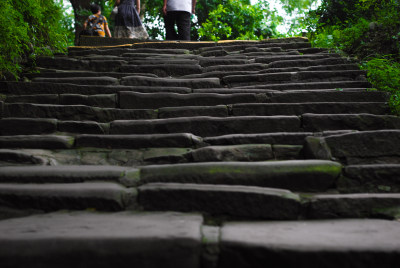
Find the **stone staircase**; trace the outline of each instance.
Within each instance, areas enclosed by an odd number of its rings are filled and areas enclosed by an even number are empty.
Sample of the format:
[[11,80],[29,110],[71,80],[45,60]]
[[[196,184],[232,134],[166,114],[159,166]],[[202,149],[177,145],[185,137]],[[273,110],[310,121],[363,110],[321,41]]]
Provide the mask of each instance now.
[[0,267],[180,267],[187,268],[240,267],[398,267],[400,262],[400,149],[400,118],[390,115],[387,93],[372,90],[363,73],[353,61],[319,48],[312,48],[304,37],[260,41],[184,42],[140,42],[129,45],[113,46],[71,47],[68,54],[38,60],[36,74],[26,74],[25,82],[1,82],[0,88]]

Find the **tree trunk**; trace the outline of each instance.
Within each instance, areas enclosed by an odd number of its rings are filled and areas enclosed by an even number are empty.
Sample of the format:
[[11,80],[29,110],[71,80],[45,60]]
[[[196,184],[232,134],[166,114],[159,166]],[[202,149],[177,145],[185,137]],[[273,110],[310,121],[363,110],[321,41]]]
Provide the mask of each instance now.
[[81,10],[83,9],[90,10],[90,5],[92,1],[93,0],[69,0],[71,4],[74,11],[75,23],[75,43],[77,46],[79,39],[79,34],[83,29],[83,24],[86,19],[86,16],[82,14]]

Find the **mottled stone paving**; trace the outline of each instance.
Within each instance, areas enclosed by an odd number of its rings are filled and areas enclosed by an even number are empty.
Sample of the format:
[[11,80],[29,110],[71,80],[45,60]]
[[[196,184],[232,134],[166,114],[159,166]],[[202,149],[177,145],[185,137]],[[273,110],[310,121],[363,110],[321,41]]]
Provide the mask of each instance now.
[[26,74],[22,82],[0,82],[0,267],[182,267],[186,268],[277,267],[397,267],[400,262],[400,119],[390,114],[387,93],[373,90],[355,61],[320,48],[312,48],[306,38],[271,39],[259,41],[181,42],[153,41],[143,42],[124,39],[85,37],[79,47],[70,47],[67,55],[38,58],[37,73]]

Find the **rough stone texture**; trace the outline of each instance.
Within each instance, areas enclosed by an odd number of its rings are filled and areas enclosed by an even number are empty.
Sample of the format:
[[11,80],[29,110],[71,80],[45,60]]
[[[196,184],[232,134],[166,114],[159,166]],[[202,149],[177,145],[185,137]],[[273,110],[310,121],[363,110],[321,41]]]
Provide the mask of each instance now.
[[184,133],[180,134],[174,134],[170,134],[136,135],[80,135],[76,137],[76,146],[79,147],[112,148],[130,149],[152,147],[191,147],[201,143],[201,138],[197,137],[193,135]]
[[132,267],[132,263],[139,267],[198,268],[201,249],[201,235],[200,230],[202,218],[196,215],[185,215],[174,213],[136,213],[128,212],[107,214],[97,213],[64,213],[63,212],[0,221],[0,260],[4,268],[29,266],[34,267],[77,267],[104,268],[113,266],[118,267]]
[[380,217],[387,218],[392,210],[399,215],[400,211],[400,194],[342,194],[340,195],[317,195],[312,197],[307,207],[307,213],[309,218],[357,218]]
[[125,92],[119,92],[120,104],[120,108],[125,109],[155,109],[163,107],[192,106],[208,106],[224,104],[241,103],[250,103],[259,101],[256,94],[224,94],[202,93],[185,94],[167,93],[152,93],[154,94],[147,93]]
[[302,159],[303,153],[303,146],[299,145],[281,145],[275,144],[277,145],[272,145],[272,148],[275,159],[282,160],[291,160]]
[[49,135],[16,135],[14,136],[0,136],[0,148],[27,148],[50,149],[67,149],[73,147],[74,143],[74,138],[69,136]]
[[324,115],[314,114],[303,114],[303,126],[306,131],[314,131],[337,130],[343,129],[368,130],[393,129],[400,129],[400,118],[395,116],[387,115],[359,114],[328,114]]
[[221,87],[220,82],[218,78],[213,78],[191,79],[185,79],[163,78],[151,78],[140,76],[131,76],[122,78],[122,85],[135,86],[157,86],[178,87],[201,88],[212,88]]
[[39,118],[41,119],[29,118],[4,118],[0,120],[0,135],[26,135],[45,134],[54,133],[57,129],[57,119],[45,119]]
[[281,132],[277,133],[271,133],[249,134],[233,134],[214,137],[208,137],[204,138],[204,142],[213,145],[224,145],[247,144],[275,144],[298,145],[303,145],[304,141],[307,136],[312,136],[315,134],[311,132],[296,132],[292,133],[288,132]]
[[[333,114],[335,113],[340,114],[365,113],[381,115],[389,113],[390,110],[386,103],[372,102],[333,102],[329,103],[272,103],[262,104],[256,103],[242,104],[234,104],[232,108],[232,112],[234,116],[267,115],[299,115],[307,113],[322,114]],[[308,128],[307,122],[305,124]]]
[[119,83],[118,79],[111,77],[73,77],[71,78],[37,78],[33,79],[33,82],[37,82],[58,83],[68,83],[82,85],[98,85],[102,86],[107,85],[118,85]]
[[35,165],[43,165],[47,164],[46,160],[44,158],[27,153],[23,152],[24,151],[5,149],[0,149],[0,166],[5,165],[15,164],[24,165],[28,164]]
[[75,133],[96,134],[107,134],[109,131],[109,124],[105,123],[100,123],[92,121],[59,121],[58,124],[58,131],[68,133]]
[[141,169],[141,183],[162,182],[194,183],[209,184],[219,184],[240,185],[270,187],[286,189],[297,191],[323,191],[332,187],[341,172],[341,165],[334,162],[318,160],[309,160],[307,161],[258,162],[228,162],[216,163],[210,162],[206,163],[146,166]]
[[3,101],[0,101],[0,119],[4,118],[3,117],[4,103]]
[[62,183],[54,184],[47,183],[43,184],[32,184],[0,183],[0,204],[22,209],[26,208],[39,209],[46,211],[53,211],[63,209],[84,209],[93,208],[97,210],[114,211],[123,210],[134,201],[136,193],[134,189],[128,189],[118,184],[111,182],[91,182],[87,183],[70,183],[66,184]]
[[56,94],[42,94],[40,95],[8,95],[6,101],[8,103],[14,103],[23,102],[27,103],[27,102],[31,103],[42,104],[59,104],[59,96]]
[[143,110],[123,109],[101,108],[93,107],[82,105],[55,105],[33,104],[15,103],[17,104],[6,104],[5,111],[5,116],[10,117],[12,116],[17,117],[28,117],[33,116],[37,118],[56,118],[62,120],[81,121],[90,120],[88,121],[109,122],[114,120],[133,119],[149,119],[156,118],[156,112],[153,110]]
[[135,120],[137,121],[128,120],[112,121],[110,130],[112,134],[140,134],[163,133],[190,133],[204,137],[207,136],[215,136],[236,133],[238,132],[247,133],[280,132],[284,131],[295,132],[300,131],[300,119],[295,116],[287,116],[265,117],[245,117],[223,118],[203,117],[179,118],[152,120]]
[[83,105],[99,107],[106,108],[117,108],[117,103],[116,94],[89,95],[67,94],[60,94],[60,104],[65,105],[76,105],[80,104]]
[[310,221],[276,222],[230,223],[225,224],[221,230],[221,254],[218,267],[224,268],[241,267],[263,267],[267,264],[273,267],[289,267],[312,268],[323,267],[331,268],[338,267],[382,267],[389,268],[394,267],[400,262],[400,224],[396,222],[377,220],[339,220],[335,221]]
[[264,219],[278,219],[283,220],[296,219],[300,211],[300,199],[298,195],[294,194],[289,191],[278,189],[256,187],[234,186],[166,183],[154,183],[144,185],[139,188],[139,204],[147,210],[163,211],[167,210],[187,212],[195,211],[204,212],[213,215],[225,215],[233,217]]
[[200,65],[192,64],[153,64],[151,65],[127,65],[120,68],[121,71],[129,73],[129,72],[134,73],[150,73],[155,74],[159,77],[180,76],[192,74],[197,74],[202,73],[202,69]]
[[220,117],[229,117],[229,107],[225,105],[217,105],[215,106],[188,106],[180,107],[162,108],[158,109],[158,118],[161,119],[169,118],[184,117],[197,117],[201,116]]
[[247,144],[245,145],[217,146],[209,146],[198,149],[193,151],[189,153],[188,157],[195,162],[228,161],[261,161],[274,159],[274,156],[271,145],[264,144],[256,145]]

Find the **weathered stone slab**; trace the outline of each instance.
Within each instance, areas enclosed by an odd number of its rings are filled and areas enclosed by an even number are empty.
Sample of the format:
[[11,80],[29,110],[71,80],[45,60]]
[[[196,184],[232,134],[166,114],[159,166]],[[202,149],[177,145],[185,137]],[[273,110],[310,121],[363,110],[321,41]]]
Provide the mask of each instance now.
[[213,145],[223,145],[246,144],[275,144],[298,145],[303,145],[304,141],[307,136],[312,136],[315,134],[311,132],[292,132],[294,133],[286,132],[280,132],[278,133],[271,133],[249,134],[234,134],[212,137],[205,137],[203,142]]
[[104,108],[116,108],[117,106],[117,95],[115,94],[108,94],[90,95],[68,94],[60,94],[60,104],[65,105],[83,105],[99,107]]
[[226,118],[210,117],[173,118],[169,119],[145,120],[119,120],[111,123],[110,134],[131,134],[172,133],[190,133],[204,137],[207,136],[216,136],[236,133],[240,132],[244,134],[249,133],[280,132],[286,131],[289,132],[300,132],[300,119],[296,116],[280,116],[260,117],[230,117]]
[[36,73],[24,74],[24,77],[25,76],[31,80],[38,77],[49,78],[60,78],[83,77],[109,77],[119,79],[126,76],[136,75],[140,75],[150,77],[157,77],[157,75],[149,73],[145,74],[125,73],[124,73],[120,71],[113,71],[115,72],[107,71],[102,72],[100,71],[66,71],[49,69],[45,69],[45,72],[43,69],[41,73]]
[[115,266],[123,268],[132,267],[132,262],[139,267],[174,267],[179,268],[200,267],[199,263],[201,251],[201,231],[202,217],[195,215],[186,215],[175,213],[135,213],[129,212],[104,214],[100,213],[78,212],[73,213],[63,212],[6,220],[0,223],[0,256],[3,268],[30,266],[35,268],[42,267],[52,267],[103,268]]
[[201,58],[199,62],[199,63],[202,67],[206,67],[222,65],[244,65],[250,62],[247,61],[249,60],[243,59],[234,59],[225,57],[221,58],[217,57],[218,58]]
[[291,82],[293,78],[293,74],[289,72],[284,73],[282,72],[283,73],[264,74],[242,75],[225,76],[223,79],[223,82],[231,87],[235,87],[244,86],[250,85],[258,83],[272,83],[287,82]]
[[67,57],[38,57],[37,56],[36,61],[37,66],[45,68],[51,68],[67,70],[69,69],[80,70],[84,70],[88,68],[88,61],[82,61],[78,59]]
[[[314,59],[303,59],[291,60],[287,59],[279,61],[275,61],[271,62],[268,64],[268,68],[280,68],[299,67],[303,67],[318,66],[329,65],[346,64],[353,63],[349,60],[344,58],[338,57],[324,57],[326,58]],[[315,55],[314,55],[310,55],[308,56],[315,57]]]
[[199,61],[198,60],[198,56],[192,55],[183,57],[179,57],[174,55],[170,55],[162,56],[154,54],[149,54],[145,55],[141,54],[126,54],[125,57],[129,57],[126,59],[129,61],[129,65],[141,65],[139,66],[146,65],[152,66],[155,65],[164,65],[162,64],[174,65],[171,67],[180,67],[176,65],[198,65]]
[[272,93],[269,99],[269,102],[276,103],[293,103],[316,102],[384,102],[388,101],[389,95],[387,92],[375,91],[350,91],[328,90],[322,91],[313,90],[311,91],[305,90],[301,91],[296,91],[276,92]]
[[247,93],[232,94],[199,93],[186,94],[166,93],[142,93],[121,91],[123,92],[119,92],[120,108],[125,109],[155,109],[163,107],[193,106],[208,106],[224,104],[241,103],[251,103],[260,101],[261,97],[256,94],[245,94]]
[[200,65],[190,64],[155,64],[151,65],[128,65],[120,67],[121,72],[147,73],[151,73],[157,75],[158,77],[179,76],[202,73],[202,68]]
[[82,105],[56,105],[34,104],[14,103],[16,104],[5,104],[5,116],[8,117],[14,116],[15,117],[24,117],[47,118],[56,118],[60,120],[82,121],[85,120],[101,122],[108,122],[121,119],[147,119],[156,118],[156,112],[153,110],[143,110],[123,109],[103,108],[93,107]]
[[215,117],[228,117],[230,112],[228,106],[224,105],[217,105],[215,106],[192,106],[180,107],[162,108],[158,109],[158,118],[161,119],[167,118],[186,117],[210,116]]
[[16,103],[20,102],[25,103],[48,104],[59,104],[59,96],[56,94],[42,94],[40,95],[8,95],[6,101],[8,103]]
[[171,49],[164,49],[160,48],[156,49],[150,48],[138,48],[130,50],[135,53],[145,53],[164,54],[189,54],[190,52],[190,50],[186,49],[177,49],[179,48]]
[[253,75],[258,73],[258,71],[212,71],[214,72],[209,72],[198,74],[186,75],[181,77],[181,78],[186,79],[190,79],[209,78],[217,78],[222,79],[226,76],[240,75],[244,76],[249,75]]
[[102,166],[96,165],[85,166],[70,165],[66,166],[21,166],[15,167],[11,166],[7,167],[2,167],[0,170],[0,182],[2,183],[6,182],[11,183],[34,183],[38,184],[43,183],[76,183],[81,182],[104,181],[113,181],[117,182],[121,180],[125,177],[125,173],[131,169],[127,168],[114,166]]
[[400,118],[395,116],[387,115],[357,114],[327,114],[323,115],[319,114],[302,114],[303,122],[303,126],[305,131],[339,130],[342,129],[352,129],[364,131],[369,130],[392,129],[400,129]]
[[316,218],[320,219],[329,218],[383,218],[381,217],[387,218],[392,210],[396,213],[399,213],[400,199],[400,194],[383,194],[372,193],[368,194],[348,194],[326,195],[316,195],[311,198],[307,205],[307,214],[309,218]]
[[233,104],[232,109],[232,114],[235,116],[243,116],[258,115],[262,116],[277,115],[301,115],[306,113],[323,114],[332,114],[336,113],[341,114],[352,114],[367,113],[380,115],[390,113],[390,109],[387,103],[373,102],[332,102],[330,103],[262,103]]
[[278,62],[290,60],[292,61],[309,60],[318,60],[328,58],[340,57],[338,55],[334,54],[310,54],[308,55],[283,55],[275,56],[259,57],[255,59],[255,63],[260,63],[269,64],[273,62]]
[[319,89],[339,89],[362,88],[366,89],[372,87],[370,83],[365,81],[332,81],[330,82],[311,82],[303,83],[305,82],[299,83],[284,83],[263,85],[241,86],[241,88],[254,89],[261,89],[261,88],[273,90],[304,90]]
[[109,124],[105,123],[100,123],[93,121],[59,121],[58,124],[58,131],[66,133],[74,133],[95,134],[105,134],[109,133]]
[[247,70],[245,71],[260,71],[265,69],[266,67],[266,65],[258,63],[255,63],[251,64],[249,63],[244,65],[240,64],[228,65],[223,65],[211,66],[204,69],[204,72],[222,71],[226,72],[239,71]]
[[359,66],[356,64],[339,64],[335,65],[321,65],[317,66],[301,67],[295,67],[275,68],[269,68],[259,72],[262,73],[270,73],[289,72],[296,72],[317,71],[336,71],[341,70],[339,71],[348,70],[354,71],[360,70]]
[[46,211],[53,211],[63,209],[83,209],[94,208],[98,210],[115,211],[122,210],[133,202],[136,193],[134,189],[128,189],[118,184],[110,182],[91,182],[85,183],[31,184],[0,183],[0,204],[6,204],[12,207],[19,208],[27,208],[40,209]]
[[269,94],[275,90],[265,89],[257,89],[237,88],[208,88],[210,89],[204,88],[206,89],[193,89],[193,93],[205,93],[224,94]]
[[184,133],[178,134],[164,134],[142,135],[82,135],[76,136],[76,147],[112,148],[116,148],[131,149],[153,147],[192,147],[201,144],[201,138],[190,134]]
[[69,136],[49,135],[16,135],[14,136],[0,136],[0,148],[34,148],[41,149],[39,148],[48,149],[66,149],[71,148],[74,144],[74,138]]
[[23,165],[43,165],[47,164],[47,160],[39,156],[35,156],[29,153],[20,150],[0,149],[0,167],[3,163],[3,165],[10,165],[14,164]]
[[2,101],[0,101],[0,119],[4,118],[3,117],[4,106],[4,102]]
[[89,69],[92,70],[102,72],[118,72],[124,65],[128,64],[128,62],[124,60],[123,60],[103,59],[90,59],[89,64]]
[[201,148],[194,150],[188,154],[189,159],[191,159],[195,162],[228,161],[261,161],[274,159],[274,156],[271,145],[265,144],[251,145],[253,144],[246,144],[244,145],[218,146],[210,146]]
[[284,145],[274,144],[276,145],[272,145],[272,148],[274,156],[277,160],[292,160],[303,159],[303,146],[301,145]]
[[162,211],[180,211],[184,212],[197,211],[206,213],[211,215],[241,217],[239,218],[286,220],[293,219],[297,219],[300,211],[300,199],[298,195],[286,190],[268,188],[241,186],[211,185],[191,184],[165,183],[151,183],[139,187],[139,203],[145,210]]
[[264,267],[268,264],[274,267],[297,267],[301,268],[316,267],[332,268],[337,267],[381,267],[388,268],[395,267],[400,260],[400,227],[399,222],[378,220],[333,220],[329,221],[303,221],[281,222],[226,223],[221,230],[221,252],[218,266],[222,268],[243,267]]
[[135,86],[156,86],[177,87],[200,88],[214,88],[221,87],[219,78],[212,78],[190,79],[184,79],[162,78],[151,78],[139,76],[130,76],[128,77],[124,77],[121,82],[122,85]]
[[368,183],[372,183],[384,185],[391,184],[398,184],[400,180],[399,173],[400,175],[400,164],[377,164],[373,165],[356,165],[346,166],[344,172],[346,176],[357,181],[361,184]]
[[97,85],[101,86],[108,85],[118,85],[119,83],[118,79],[111,77],[75,77],[67,78],[69,77],[65,78],[35,78],[31,81],[33,82],[46,83],[68,83],[82,85]]
[[4,118],[0,120],[0,135],[18,135],[27,134],[25,135],[34,134],[45,134],[54,133],[57,129],[57,119],[44,119],[42,118],[38,119],[34,118],[30,118],[27,116],[29,118]]
[[258,162],[229,162],[215,163],[215,162],[173,165],[164,165],[146,166],[141,169],[141,183],[162,182],[192,183],[209,184],[243,185],[279,188],[300,191],[324,191],[333,186],[334,183],[341,172],[341,165],[335,162],[315,160],[301,161]]

